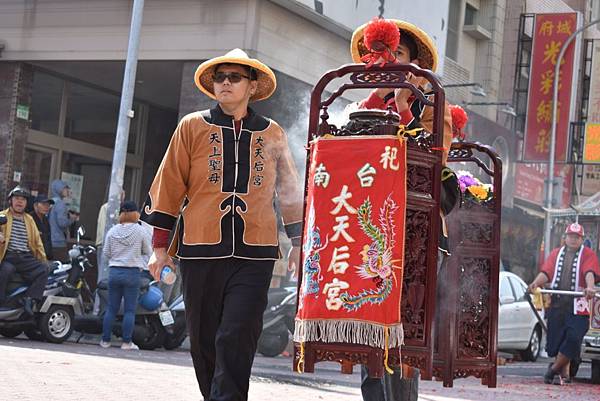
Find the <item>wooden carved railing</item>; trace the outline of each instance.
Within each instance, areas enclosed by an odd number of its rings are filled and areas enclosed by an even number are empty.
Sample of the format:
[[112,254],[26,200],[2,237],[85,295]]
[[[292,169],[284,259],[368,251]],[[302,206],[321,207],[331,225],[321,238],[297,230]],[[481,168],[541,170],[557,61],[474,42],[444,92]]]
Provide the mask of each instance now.
[[459,207],[447,217],[451,254],[446,264],[439,273],[439,280],[443,283],[438,292],[438,324],[436,330],[439,341],[436,348],[434,364],[434,376],[443,380],[445,386],[452,386],[452,379],[473,376],[483,379],[482,383],[492,387],[496,386],[497,333],[498,319],[498,293],[502,181],[502,165],[497,155],[490,147],[477,143],[454,143],[449,156],[449,166],[458,168],[458,162],[466,162],[475,163],[493,184],[493,197],[489,202],[481,203],[464,197]]
[[[389,364],[398,366],[403,363],[420,369],[423,379],[437,378],[443,380],[445,386],[452,386],[454,378],[473,376],[482,378],[482,382],[491,387],[496,386],[496,335],[497,331],[500,210],[502,171],[501,162],[491,148],[477,143],[457,143],[452,145],[449,160],[450,164],[463,161],[474,163],[493,179],[495,199],[485,204],[475,204],[462,200],[460,208],[449,216],[450,244],[452,255],[440,272],[440,293],[436,294],[440,195],[441,157],[442,136],[445,98],[444,90],[435,75],[414,65],[396,65],[374,66],[368,70],[361,64],[343,66],[324,75],[314,88],[311,99],[308,142],[325,134],[337,136],[356,135],[395,134],[397,128],[390,111],[384,123],[376,126],[357,121],[344,127],[337,127],[329,123],[328,106],[347,90],[361,88],[409,88],[424,104],[434,107],[433,134],[422,133],[409,139],[408,146],[405,260],[401,309],[405,338],[401,354],[398,349],[390,349]],[[383,375],[383,350],[360,345],[313,342],[295,345],[293,367],[297,369],[302,358],[304,372],[314,372],[314,364],[323,361],[339,361],[343,373],[351,373],[355,364],[368,365],[370,376],[379,377]],[[433,100],[426,99],[422,93],[406,80],[406,72],[425,78],[431,83]],[[333,79],[349,77],[350,81],[342,85],[326,99],[322,100],[324,89]],[[483,154],[488,160],[482,161],[475,152]],[[307,153],[306,181],[310,163]],[[437,314],[438,324],[434,331],[434,318]],[[300,289],[302,275],[298,284]]]
[[[432,326],[435,308],[436,271],[439,223],[440,186],[432,184],[441,182],[441,153],[433,149],[442,147],[442,135],[443,125],[445,94],[436,76],[428,70],[423,70],[414,65],[397,65],[375,66],[367,70],[363,64],[345,66],[324,75],[312,91],[308,141],[322,135],[350,135],[395,134],[397,129],[390,116],[388,123],[375,127],[338,128],[328,122],[328,106],[346,90],[360,88],[408,88],[425,104],[434,107],[433,134],[422,134],[410,139],[408,145],[407,200],[404,281],[402,299],[402,311],[405,339],[405,344],[402,348],[402,362],[420,369],[424,378],[431,378],[433,371],[433,347]],[[314,364],[323,361],[338,361],[342,366],[342,373],[351,373],[354,364],[367,364],[371,376],[379,377],[383,375],[383,350],[360,345],[307,342],[300,348],[299,344],[295,344],[294,363],[295,370],[302,355],[304,356],[304,372],[314,372]],[[434,101],[426,99],[423,94],[404,78],[407,71],[427,79],[431,83]],[[321,100],[325,87],[332,79],[350,75],[350,82],[343,85],[325,100]],[[400,365],[399,349],[391,349],[389,359],[390,365]],[[309,163],[307,155],[307,180]]]

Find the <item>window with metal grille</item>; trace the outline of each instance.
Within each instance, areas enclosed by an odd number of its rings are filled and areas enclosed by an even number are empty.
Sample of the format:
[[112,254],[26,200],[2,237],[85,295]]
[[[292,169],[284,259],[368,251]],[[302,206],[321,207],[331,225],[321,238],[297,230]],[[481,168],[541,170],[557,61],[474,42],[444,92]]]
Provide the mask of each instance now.
[[513,104],[517,115],[513,120],[514,124],[513,130],[522,138],[524,132],[526,119],[530,68],[531,63],[532,43],[534,19],[535,14],[521,14],[519,26],[516,67],[515,71],[514,80]]

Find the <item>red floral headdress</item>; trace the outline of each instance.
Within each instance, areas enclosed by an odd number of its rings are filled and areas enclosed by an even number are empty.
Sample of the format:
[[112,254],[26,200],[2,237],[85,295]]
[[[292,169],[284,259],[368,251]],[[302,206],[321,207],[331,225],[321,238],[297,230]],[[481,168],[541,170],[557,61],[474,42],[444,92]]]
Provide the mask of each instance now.
[[468,117],[466,112],[461,106],[457,105],[450,105],[449,107],[451,112],[452,120],[453,138],[457,138],[461,141],[465,139],[465,135],[462,130],[466,125],[468,121]]
[[370,51],[360,59],[367,64],[366,67],[369,68],[381,58],[383,60],[381,63],[382,67],[386,62],[392,62],[396,60],[394,53],[398,46],[400,41],[400,32],[396,24],[392,21],[381,18],[375,18],[368,23],[364,30],[364,45]]

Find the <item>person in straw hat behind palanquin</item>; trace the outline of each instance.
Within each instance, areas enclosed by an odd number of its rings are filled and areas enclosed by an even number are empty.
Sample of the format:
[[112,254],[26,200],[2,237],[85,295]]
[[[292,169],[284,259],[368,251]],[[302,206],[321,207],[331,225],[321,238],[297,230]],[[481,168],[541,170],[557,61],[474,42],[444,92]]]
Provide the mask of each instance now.
[[[298,264],[302,214],[302,199],[297,171],[289,150],[285,133],[277,123],[254,112],[247,104],[269,98],[276,89],[276,79],[272,70],[258,60],[249,58],[241,49],[235,49],[225,55],[201,63],[195,74],[195,82],[200,91],[218,102],[213,109],[187,114],[178,125],[151,187],[143,211],[142,219],[154,227],[153,250],[149,268],[157,280],[164,265],[175,269],[171,256],[179,258],[193,363],[202,395],[208,400],[246,400],[252,364],[262,326],[262,316],[267,303],[267,295],[275,259],[279,258],[277,223],[273,203],[276,192],[286,231],[293,244],[289,259],[291,268]],[[171,229],[175,231],[168,251],[168,240]]]
[[[353,34],[351,42],[351,55],[355,63],[366,63],[368,68],[375,64],[395,63],[404,64],[412,63],[435,72],[438,62],[437,50],[432,40],[423,30],[412,24],[401,20],[376,18],[356,29]],[[401,125],[405,126],[407,130],[422,129],[429,133],[433,132],[434,107],[425,105],[413,95],[411,90],[404,88],[377,88],[357,106],[362,109],[376,109],[387,110],[389,106],[394,111],[399,113]],[[466,122],[466,118],[453,124],[453,115],[460,115],[451,111],[450,105],[446,102],[444,106],[443,144],[442,153],[442,181],[438,262],[438,271],[444,267],[445,255],[449,255],[448,242],[445,218],[455,207],[459,198],[459,191],[457,178],[453,171],[445,166],[453,137],[459,135]],[[393,374],[385,373],[382,379],[368,377],[368,371],[364,365],[361,370],[361,391],[364,401],[417,401],[419,371],[404,365],[402,369],[396,369]],[[425,91],[426,80],[407,72],[407,80],[424,93],[426,98],[433,100],[433,93]],[[438,288],[438,297],[443,297],[445,293]]]

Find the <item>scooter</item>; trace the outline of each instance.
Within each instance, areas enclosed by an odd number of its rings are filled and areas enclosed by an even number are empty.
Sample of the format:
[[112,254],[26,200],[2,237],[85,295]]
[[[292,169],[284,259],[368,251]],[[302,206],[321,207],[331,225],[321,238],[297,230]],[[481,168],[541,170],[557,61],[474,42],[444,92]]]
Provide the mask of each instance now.
[[[168,334],[174,335],[175,319],[174,314],[163,299],[163,294],[157,283],[144,275],[140,280],[140,298],[136,309],[135,324],[133,335],[133,340],[141,349],[152,350],[164,345]],[[76,318],[75,326],[77,331],[84,333],[97,334],[102,333],[103,320],[108,304],[108,280],[99,281],[95,294],[100,298],[99,314],[88,313],[83,316]],[[122,325],[123,311],[121,306],[113,326],[113,332],[117,337],[122,337]]]
[[[143,272],[140,282],[140,294],[136,313],[133,340],[141,349],[152,350],[162,346],[168,350],[177,348],[182,344],[187,335],[185,320],[185,312],[182,295],[168,303],[164,299],[161,283],[153,280],[148,272]],[[73,272],[81,272],[70,275],[77,278],[74,288],[85,288],[89,293],[89,298],[94,299],[98,298],[100,303],[98,313],[94,313],[92,304],[84,306],[85,313],[75,317],[75,329],[83,334],[98,334],[102,333],[103,318],[108,304],[108,279],[99,282],[95,291],[91,292],[83,274],[89,263],[85,254],[85,249],[80,248],[80,253],[76,258],[72,258]],[[122,336],[122,321],[123,313],[122,306],[118,313],[117,318],[113,326],[113,333],[118,336]]]
[[[39,340],[44,340],[55,343],[61,343],[70,337],[73,330],[73,323],[74,315],[83,313],[77,297],[63,293],[63,286],[69,276],[70,266],[54,261],[49,263],[48,268],[49,272],[48,279],[43,295],[42,302],[36,305],[33,310],[33,317],[24,312],[22,301],[28,288],[27,284],[17,272],[12,276],[7,286],[7,299],[0,307],[0,335],[11,338],[19,335],[24,332],[30,339]],[[0,224],[6,224],[6,216],[0,215]]]
[[258,352],[268,357],[274,357],[280,354],[285,350],[289,343],[289,337],[294,331],[295,308],[297,289],[296,287],[286,287],[282,288],[269,290],[267,307],[263,315],[263,330],[258,341]]

